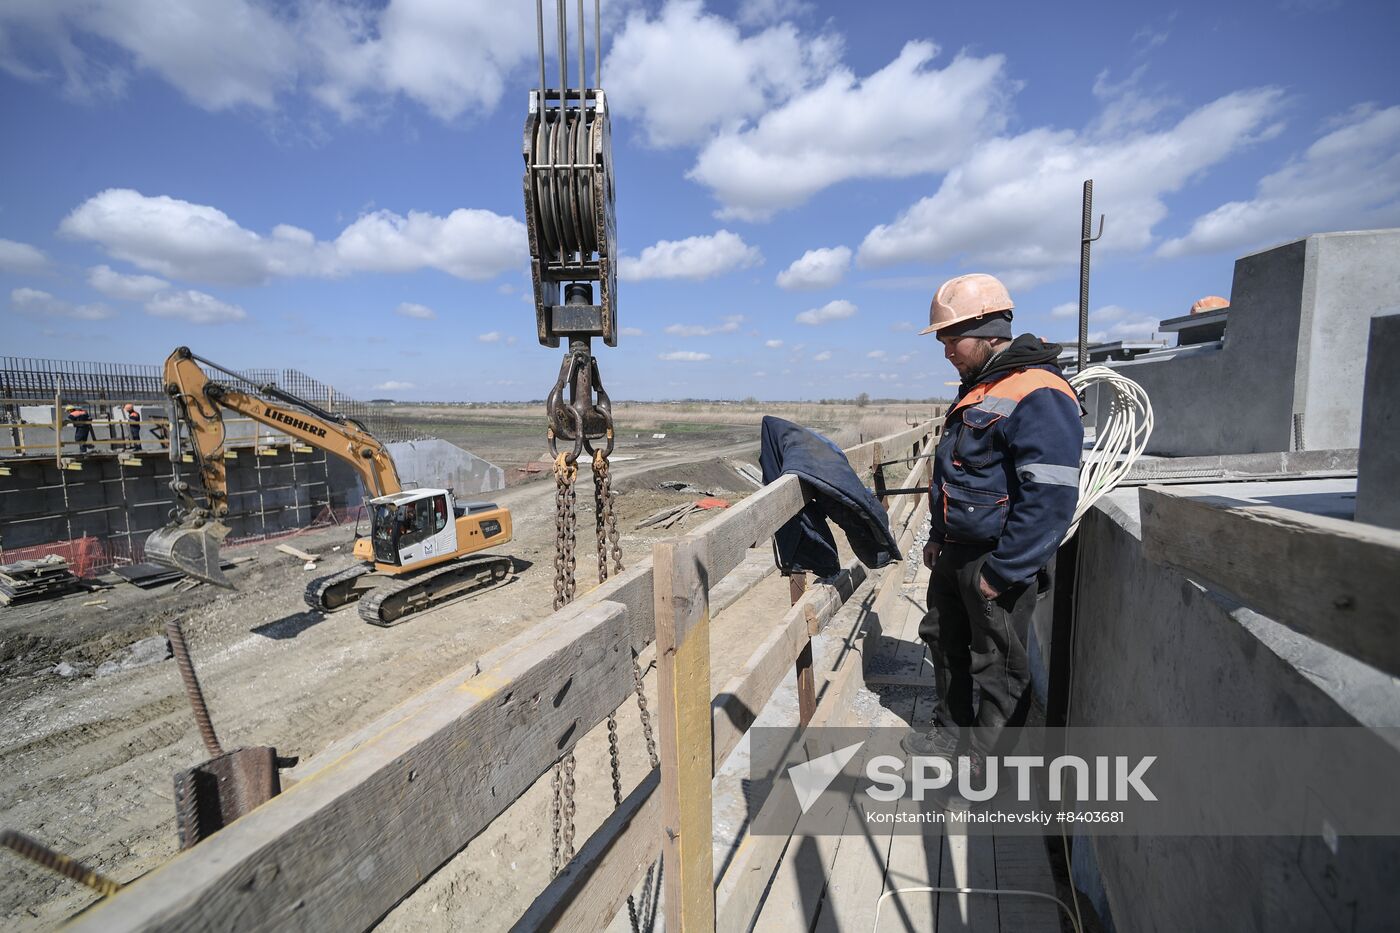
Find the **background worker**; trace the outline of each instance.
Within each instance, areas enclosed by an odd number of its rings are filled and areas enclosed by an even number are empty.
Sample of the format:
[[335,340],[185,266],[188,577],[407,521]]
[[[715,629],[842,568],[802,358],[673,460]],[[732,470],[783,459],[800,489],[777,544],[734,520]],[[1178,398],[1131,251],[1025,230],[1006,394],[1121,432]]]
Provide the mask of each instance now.
[[[1048,585],[1046,566],[1069,528],[1076,507],[1083,434],[1080,403],[1055,363],[1061,348],[1028,334],[1012,339],[1012,299],[1003,284],[991,275],[971,274],[950,279],[939,288],[930,307],[930,325],[920,333],[934,333],[962,379],[956,401],[948,413],[936,452],[930,493],[932,524],[923,560],[931,569],[927,614],[919,629],[932,654],[938,695],[933,728],[906,736],[905,749],[916,755],[969,756],[973,773],[980,774],[983,757],[997,750],[1006,726],[1022,723],[1029,704],[1028,628],[1042,577]],[[973,682],[980,690],[980,705],[973,709]]]
[[95,451],[97,447],[91,443],[92,435],[92,423],[90,413],[84,408],[71,404],[65,406],[65,419],[74,426],[75,436],[75,442],[79,445],[79,454]]
[[124,413],[127,423],[128,438],[129,442],[128,449],[138,451],[142,448],[140,438],[142,417],[138,409],[131,403],[127,403],[124,407]]

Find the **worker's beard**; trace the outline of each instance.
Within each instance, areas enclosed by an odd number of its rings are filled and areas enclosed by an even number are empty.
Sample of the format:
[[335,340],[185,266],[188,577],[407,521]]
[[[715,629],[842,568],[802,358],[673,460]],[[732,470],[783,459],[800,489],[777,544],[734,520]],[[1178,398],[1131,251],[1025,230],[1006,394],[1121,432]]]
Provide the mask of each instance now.
[[993,345],[989,340],[979,339],[975,345],[972,353],[967,356],[966,362],[961,365],[954,364],[964,382],[973,378],[981,372],[995,352]]

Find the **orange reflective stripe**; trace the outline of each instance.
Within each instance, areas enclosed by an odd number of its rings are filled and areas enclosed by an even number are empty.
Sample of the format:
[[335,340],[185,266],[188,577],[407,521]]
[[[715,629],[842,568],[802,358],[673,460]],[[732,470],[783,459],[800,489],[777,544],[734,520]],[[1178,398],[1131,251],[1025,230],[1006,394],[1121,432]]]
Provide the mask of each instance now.
[[1013,372],[993,382],[976,386],[950,410],[949,415],[962,408],[978,404],[989,397],[1003,398],[1018,402],[1033,391],[1043,388],[1051,388],[1063,393],[1078,404],[1078,397],[1063,377],[1042,369],[1028,369]]

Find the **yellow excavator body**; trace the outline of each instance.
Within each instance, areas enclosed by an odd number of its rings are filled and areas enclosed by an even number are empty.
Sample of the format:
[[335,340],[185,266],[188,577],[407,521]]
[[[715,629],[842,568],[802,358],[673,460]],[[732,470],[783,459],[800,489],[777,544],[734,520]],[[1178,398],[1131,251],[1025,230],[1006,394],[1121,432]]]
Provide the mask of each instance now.
[[361,617],[374,624],[390,626],[409,614],[508,580],[515,568],[511,557],[478,553],[510,542],[513,530],[509,510],[487,502],[457,503],[450,489],[404,490],[389,450],[360,422],[333,414],[272,385],[260,386],[256,396],[210,380],[199,364],[237,376],[181,347],[165,363],[165,387],[177,410],[176,422],[186,429],[199,471],[195,482],[173,481],[179,504],[176,521],[148,536],[145,553],[149,559],[215,585],[233,588],[221,569],[218,546],[229,530],[223,520],[229,515],[222,409],[229,409],[345,461],[355,469],[370,497],[371,535],[356,539],[352,552],[358,563],[350,569],[312,581],[305,594],[307,605],[327,612],[358,601]]

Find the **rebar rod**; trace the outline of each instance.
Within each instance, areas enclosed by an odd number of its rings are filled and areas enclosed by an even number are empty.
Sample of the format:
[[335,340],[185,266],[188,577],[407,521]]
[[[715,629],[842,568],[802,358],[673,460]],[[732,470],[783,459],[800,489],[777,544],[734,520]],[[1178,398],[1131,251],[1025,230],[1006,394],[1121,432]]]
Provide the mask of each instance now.
[[213,727],[198,678],[192,663],[179,621],[172,620],[166,624],[166,634],[170,641],[183,683],[192,708],[201,737],[212,757],[221,757],[224,753]]
[[0,844],[32,862],[88,887],[106,897],[116,894],[122,887],[120,883],[90,868],[78,861],[54,850],[26,834],[13,830],[5,830],[0,833]]
[[1088,356],[1087,346],[1088,334],[1088,317],[1090,258],[1092,239],[1092,214],[1093,180],[1089,179],[1083,182],[1082,220],[1080,270],[1079,309],[1079,323],[1077,357],[1078,369],[1081,373],[1087,368]]

